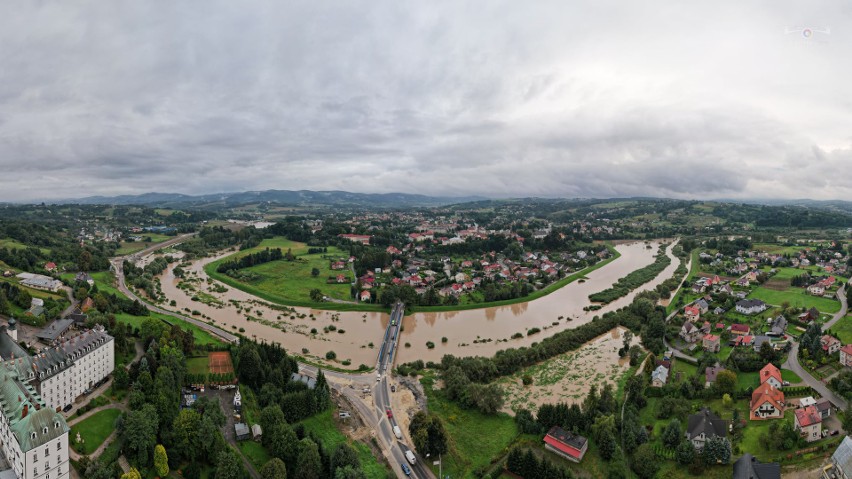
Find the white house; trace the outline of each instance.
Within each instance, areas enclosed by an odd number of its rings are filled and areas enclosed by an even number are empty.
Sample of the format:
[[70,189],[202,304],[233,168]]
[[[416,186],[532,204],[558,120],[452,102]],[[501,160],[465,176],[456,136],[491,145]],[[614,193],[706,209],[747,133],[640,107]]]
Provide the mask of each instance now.
[[748,315],[755,314],[765,311],[767,309],[767,305],[763,301],[756,299],[747,299],[736,302],[736,311],[742,314]]

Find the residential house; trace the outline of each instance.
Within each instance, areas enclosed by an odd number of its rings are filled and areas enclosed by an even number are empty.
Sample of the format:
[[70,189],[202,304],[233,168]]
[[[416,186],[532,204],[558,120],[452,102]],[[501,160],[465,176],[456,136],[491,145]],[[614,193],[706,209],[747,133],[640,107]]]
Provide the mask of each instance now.
[[852,479],[852,438],[846,436],[831,457],[831,464],[823,469],[823,473],[822,477],[825,479]]
[[705,387],[708,387],[714,383],[715,383],[718,373],[726,369],[721,366],[717,365],[705,368]]
[[360,300],[363,302],[369,301],[371,299],[371,295],[370,291],[362,291],[360,294]]
[[669,372],[669,370],[664,365],[660,365],[652,372],[651,379],[651,383],[652,387],[662,388],[666,384]]
[[576,463],[580,463],[588,448],[588,442],[586,438],[582,436],[568,432],[557,426],[553,426],[544,437],[545,449]]
[[819,311],[812,307],[808,310],[798,316],[799,321],[807,323],[814,321],[818,319],[820,315]]
[[772,364],[768,363],[760,370],[760,374],[759,376],[761,384],[768,382],[774,387],[779,388],[783,386],[782,376],[780,370]]
[[815,441],[821,438],[821,429],[822,417],[816,407],[812,405],[795,410],[794,427],[806,441],[811,442]]
[[838,339],[828,335],[823,335],[820,340],[823,350],[829,355],[835,353],[841,349],[842,343]]
[[700,329],[695,324],[690,321],[686,321],[682,326],[681,330],[679,334],[684,341],[688,343],[694,343],[698,341],[701,337],[702,333]]
[[720,286],[717,291],[719,293],[724,293],[729,295],[733,295],[733,290],[729,284],[725,284]]
[[705,351],[709,352],[718,353],[720,350],[720,338],[718,335],[710,334],[706,334],[703,338],[703,347]]
[[781,479],[781,468],[780,463],[762,463],[749,453],[745,453],[733,464],[733,479]]
[[769,382],[763,382],[760,386],[753,391],[750,406],[750,420],[759,420],[783,418],[784,412],[784,393]]
[[57,270],[57,265],[53,262],[47,262],[44,267],[45,270],[49,272],[53,272]]
[[692,443],[697,450],[702,450],[706,441],[716,437],[726,437],[728,424],[718,416],[705,407],[697,413],[689,416],[686,433],[686,439],[692,442]]
[[812,285],[807,288],[808,293],[815,296],[823,296],[825,293],[825,288],[818,284],[814,284],[816,285]]
[[771,321],[770,330],[767,334],[771,336],[781,336],[785,335],[787,326],[787,320],[783,315],[779,315]]
[[765,311],[767,308],[767,304],[761,300],[755,299],[747,299],[736,302],[736,311],[742,314],[748,315],[755,314]]
[[737,336],[730,341],[730,344],[735,347],[744,346],[752,346],[754,343],[754,336],[750,335],[744,335],[740,336]]
[[696,306],[690,306],[684,307],[684,315],[688,321],[693,321],[698,320],[700,316],[700,309]]
[[823,398],[816,402],[815,406],[821,417],[824,419],[831,415],[832,404],[827,398]]
[[716,307],[713,311],[713,314],[717,315],[721,315],[725,313],[726,310],[720,307]]
[[693,306],[698,307],[701,313],[703,314],[708,312],[709,310],[709,303],[704,299],[703,298],[696,300],[693,304]]
[[843,346],[840,350],[840,364],[848,367],[852,367],[852,344],[848,344]]
[[730,330],[731,334],[737,336],[748,335],[750,332],[750,328],[748,325],[737,323],[731,325]]
[[754,336],[754,340],[752,345],[755,352],[759,352],[763,344],[769,343],[771,347],[771,337],[763,335]]

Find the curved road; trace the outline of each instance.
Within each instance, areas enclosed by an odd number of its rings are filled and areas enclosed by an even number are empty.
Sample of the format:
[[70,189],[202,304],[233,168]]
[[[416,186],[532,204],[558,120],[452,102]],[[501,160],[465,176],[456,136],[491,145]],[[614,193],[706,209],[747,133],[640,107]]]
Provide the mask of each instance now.
[[[836,395],[821,381],[815,378],[800,365],[798,356],[799,342],[791,342],[792,345],[787,361],[781,366],[796,373],[802,380],[805,383],[830,401],[838,409],[845,410],[848,404],[846,400]],[[823,325],[823,330],[829,329],[847,314],[848,306],[844,286],[838,289],[837,296],[841,303],[841,309],[834,317]]]
[[[387,420],[385,410],[390,407],[389,387],[386,374],[381,374],[381,381],[374,381],[370,373],[355,374],[324,370],[330,386],[347,398],[367,425],[373,428],[379,437],[383,453],[398,477],[407,477],[403,474],[400,464],[407,463],[404,454],[409,448],[402,441],[398,441],[392,431],[393,424]],[[138,296],[126,286],[122,263],[126,260],[134,261],[159,249],[179,243],[196,233],[192,233],[177,237],[128,256],[113,258],[112,263],[118,289],[130,299],[138,301],[152,311],[188,322],[230,343],[239,343],[239,337],[217,327],[191,317],[161,308]],[[429,468],[425,466],[421,459],[412,466],[413,472],[410,477],[425,479],[434,479],[434,475]],[[373,410],[360,398],[359,391],[375,385],[374,397],[375,403]],[[316,377],[319,367],[299,362],[299,371]],[[382,359],[382,372],[386,366],[390,370],[391,364],[385,365]],[[404,311],[400,311],[399,318],[400,322]]]

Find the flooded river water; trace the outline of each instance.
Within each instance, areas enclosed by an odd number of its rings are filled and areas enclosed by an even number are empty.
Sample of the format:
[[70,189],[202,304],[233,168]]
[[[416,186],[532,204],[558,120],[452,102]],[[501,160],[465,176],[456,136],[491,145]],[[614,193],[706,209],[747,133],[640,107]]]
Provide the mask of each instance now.
[[[607,288],[627,274],[652,262],[659,243],[634,242],[615,246],[622,256],[587,275],[585,282],[576,281],[548,295],[529,302],[464,311],[433,313],[414,313],[404,318],[397,363],[420,359],[437,361],[445,354],[490,356],[501,349],[528,345],[564,329],[572,328],[591,321],[593,317],[629,304],[639,291],[651,289],[673,275],[679,260],[667,249],[672,262],[658,277],[636,290],[596,311],[587,312],[583,309],[591,304],[588,295]],[[279,343],[289,351],[323,360],[328,351],[335,351],[338,361],[349,359],[353,369],[362,363],[372,368],[389,318],[386,313],[340,312],[295,307],[286,312],[257,297],[208,278],[202,268],[219,257],[196,260],[187,269],[195,291],[179,288],[180,279],[173,275],[174,263],[160,276],[162,291],[167,298],[176,302],[170,309],[186,313],[185,309],[194,310],[211,318],[217,326],[235,333],[242,327],[246,336],[261,340]],[[200,291],[215,299],[207,304],[191,300]],[[526,331],[534,326],[542,330],[538,333],[527,337]],[[225,286],[227,292],[213,292],[212,285]],[[514,333],[524,333],[522,338],[510,339]],[[435,344],[432,350],[425,345],[429,341]]]

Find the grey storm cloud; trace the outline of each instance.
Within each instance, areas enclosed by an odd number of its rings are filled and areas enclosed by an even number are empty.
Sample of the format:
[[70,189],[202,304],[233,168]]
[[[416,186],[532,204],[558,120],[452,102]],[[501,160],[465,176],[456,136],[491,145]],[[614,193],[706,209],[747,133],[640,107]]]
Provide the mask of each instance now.
[[0,0],[0,200],[34,200],[156,191],[190,193],[267,189],[338,189],[363,192],[404,192],[443,195],[528,196],[659,196],[689,198],[850,198],[852,191],[852,61],[852,4],[841,2],[664,2],[560,1],[312,2],[274,1],[80,2]]

